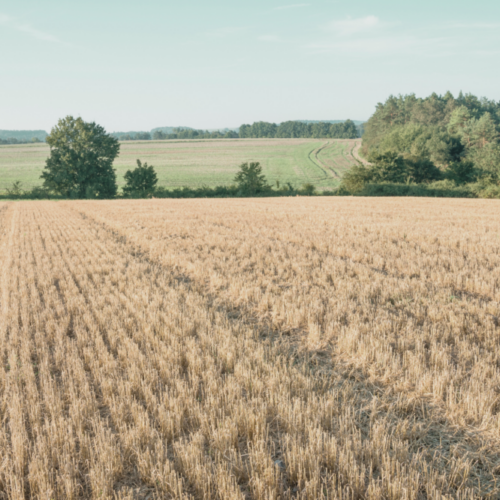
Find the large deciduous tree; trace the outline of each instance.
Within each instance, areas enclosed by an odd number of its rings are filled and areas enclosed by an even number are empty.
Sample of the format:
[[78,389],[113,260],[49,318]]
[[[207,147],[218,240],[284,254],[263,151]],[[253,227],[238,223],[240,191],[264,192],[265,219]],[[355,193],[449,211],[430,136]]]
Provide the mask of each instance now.
[[47,160],[42,176],[45,187],[59,194],[73,198],[111,198],[115,196],[117,191],[116,175],[112,165],[119,152],[120,146],[118,140],[106,133],[105,129],[93,122],[86,122],[81,118],[75,118],[68,116],[58,122],[46,139],[50,147],[50,156]]

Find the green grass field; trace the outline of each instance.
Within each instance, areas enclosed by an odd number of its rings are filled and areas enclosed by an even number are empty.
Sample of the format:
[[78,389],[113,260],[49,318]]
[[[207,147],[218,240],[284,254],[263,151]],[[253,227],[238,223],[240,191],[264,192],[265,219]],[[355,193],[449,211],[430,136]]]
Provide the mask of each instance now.
[[[282,184],[288,182],[297,187],[305,183],[312,183],[319,189],[333,188],[339,183],[342,173],[352,165],[360,145],[361,140],[304,139],[231,139],[227,140],[171,141],[138,141],[121,143],[121,152],[115,163],[119,186],[124,185],[123,176],[127,170],[135,167],[137,159],[154,166],[159,176],[159,185],[167,187],[190,187],[228,185],[232,183],[239,166],[242,162],[259,161],[269,182],[275,184],[277,180]],[[24,189],[41,185],[40,176],[50,149],[46,144],[29,144],[0,146],[0,192],[11,186],[13,182],[20,180]]]

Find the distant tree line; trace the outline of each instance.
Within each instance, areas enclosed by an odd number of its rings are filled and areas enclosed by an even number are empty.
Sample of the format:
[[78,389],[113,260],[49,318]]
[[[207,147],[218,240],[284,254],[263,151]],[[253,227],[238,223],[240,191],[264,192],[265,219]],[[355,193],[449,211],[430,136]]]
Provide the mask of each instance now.
[[24,139],[10,138],[0,139],[0,145],[8,145],[23,144],[34,143],[38,143],[43,142],[39,139],[40,138],[34,137],[29,140]]
[[198,130],[187,128],[175,128],[173,133],[166,133],[158,130],[154,132],[152,136],[153,140],[185,139],[207,139],[238,138],[239,136],[237,132],[230,130],[225,132],[217,131]]
[[350,120],[336,123],[320,122],[287,121],[280,124],[265,122],[256,122],[251,125],[243,124],[239,129],[239,133],[233,130],[212,131],[182,127],[174,128],[169,132],[158,129],[151,132],[112,133],[114,137],[122,141],[137,140],[164,140],[187,139],[226,139],[249,138],[323,138],[352,139],[360,137],[362,128]]
[[133,198],[160,197],[179,197],[264,196],[289,196],[299,194],[310,195],[316,193],[313,185],[305,185],[297,191],[290,185],[280,186],[278,182],[275,189],[269,185],[258,162],[242,163],[232,186],[219,186],[215,188],[184,189],[171,191],[157,186],[158,180],[154,167],[137,159],[137,168],[127,171],[124,176],[125,184],[121,194],[118,190],[116,172],[112,165],[120,150],[120,142],[101,126],[93,122],[86,122],[81,118],[67,117],[59,121],[45,140],[50,147],[50,154],[41,175],[44,185],[25,192],[20,181],[14,182],[11,188],[7,190],[7,196],[13,198],[28,198],[111,199],[117,197]]
[[226,132],[201,130],[180,127],[178,128],[173,128],[173,132],[165,132],[161,130],[156,130],[151,133],[150,132],[118,133],[110,134],[122,141],[139,140],[143,141],[148,140],[163,140],[186,139],[211,139],[234,138],[239,138],[238,133],[230,130]]
[[352,139],[360,137],[359,131],[354,122],[350,120],[346,120],[345,122],[337,123],[320,122],[310,123],[299,121],[287,121],[278,125],[274,123],[264,122],[256,122],[251,125],[244,124],[240,127],[239,132],[240,138],[323,138]]
[[14,182],[11,188],[7,190],[7,197],[23,199],[57,198],[62,199],[95,199],[163,197],[224,197],[247,196],[291,196],[299,194],[308,195],[315,195],[315,187],[308,183],[297,190],[289,184],[281,185],[277,182],[275,188],[268,183],[258,162],[242,163],[232,186],[205,187],[194,189],[186,188],[170,190],[157,186],[158,178],[153,166],[143,163],[138,159],[136,168],[128,171],[124,174],[125,184],[121,194],[118,190],[116,172],[112,165],[120,150],[120,142],[101,126],[93,122],[86,122],[81,118],[68,116],[59,121],[45,140],[50,147],[50,155],[41,174],[44,186],[34,188],[30,191],[23,190],[20,181]]
[[[125,141],[138,140],[151,140],[151,134],[148,132],[137,132],[135,133],[129,133],[119,136],[119,140]],[[111,134],[114,135],[116,134]]]
[[44,130],[5,130],[1,129],[0,132],[0,140],[7,141],[9,142],[3,142],[3,144],[23,144],[33,142],[41,142],[45,141],[47,134]]
[[[368,163],[364,164],[360,162],[344,174],[341,186],[336,191],[322,193],[332,195],[476,197],[500,198],[500,103],[461,94],[456,99],[449,93],[442,97],[434,94],[426,99],[416,99],[413,95],[398,98],[390,97],[386,103],[378,105],[374,115],[367,124],[363,145]],[[157,186],[158,179],[154,167],[137,161],[137,167],[125,174],[126,186],[119,194],[113,164],[120,150],[120,142],[97,124],[68,116],[58,122],[46,139],[51,151],[41,176],[44,185],[24,192],[19,181],[14,183],[7,196],[27,199],[32,198],[109,199],[117,197],[141,198],[146,197],[213,197],[317,195],[314,185],[307,184],[298,189],[289,184],[272,186],[268,184],[258,163],[243,163],[231,186],[171,189]],[[195,130],[179,130],[167,135],[184,132],[194,134]],[[408,101],[413,107],[411,113],[404,105]],[[260,122],[262,134],[268,125]]]
[[354,167],[344,177],[344,188],[354,193],[359,193],[369,184],[385,183],[402,184],[434,184],[451,187],[468,186],[468,189],[494,196],[500,195],[500,103],[461,92],[456,98],[449,92],[443,96],[434,94],[426,98],[418,98],[413,94],[398,97],[390,96],[385,103],[379,103],[374,114],[364,125],[362,153],[370,164]]
[[[239,132],[229,129],[211,131],[186,127],[166,127],[154,129],[150,131],[114,132],[109,134],[120,141],[176,140],[183,139],[226,139],[249,138],[326,138],[349,139],[361,137],[363,130],[363,125],[356,125],[351,119],[344,122],[298,121],[289,121],[278,124],[266,122],[256,122],[251,125],[244,124],[240,127]],[[47,135],[44,131],[0,131],[0,144],[21,144],[44,141]],[[11,133],[12,137],[4,135]],[[29,136],[30,132],[34,136]]]

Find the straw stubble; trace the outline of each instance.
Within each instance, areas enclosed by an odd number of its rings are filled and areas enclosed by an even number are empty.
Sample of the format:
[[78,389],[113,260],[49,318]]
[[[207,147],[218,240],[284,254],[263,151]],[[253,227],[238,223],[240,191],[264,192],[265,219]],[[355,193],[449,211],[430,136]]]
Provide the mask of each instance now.
[[0,204],[1,319],[0,340],[0,498],[80,498],[287,499],[350,498],[354,499],[499,498],[499,378],[500,206],[495,201],[463,200],[282,198],[249,200],[156,200],[113,202],[33,202]]

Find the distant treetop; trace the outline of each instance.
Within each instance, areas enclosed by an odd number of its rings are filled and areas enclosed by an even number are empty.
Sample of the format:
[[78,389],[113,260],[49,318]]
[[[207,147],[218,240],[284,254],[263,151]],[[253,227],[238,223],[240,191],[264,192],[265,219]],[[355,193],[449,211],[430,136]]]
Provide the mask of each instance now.
[[336,122],[338,123],[325,122],[286,121],[278,125],[273,123],[265,122],[256,122],[251,125],[242,125],[239,130],[239,136],[242,138],[325,138],[352,139],[360,137],[360,132],[355,123],[351,119],[344,122]]
[[11,141],[11,143],[16,143],[16,141],[20,143],[33,142],[33,139],[36,139],[41,142],[44,142],[47,136],[47,132],[43,130],[0,130],[0,140],[4,140]]

